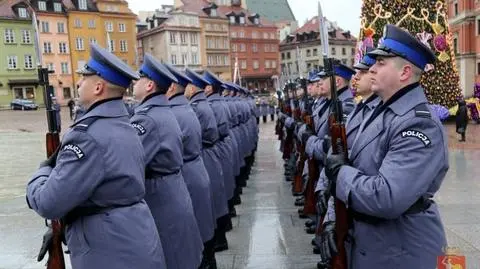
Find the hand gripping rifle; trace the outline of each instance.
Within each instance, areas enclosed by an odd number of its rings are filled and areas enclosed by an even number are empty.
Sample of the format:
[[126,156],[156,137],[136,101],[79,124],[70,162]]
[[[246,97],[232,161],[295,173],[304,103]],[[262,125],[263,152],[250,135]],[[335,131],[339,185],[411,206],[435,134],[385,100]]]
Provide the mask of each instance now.
[[[30,6],[30,10],[32,14],[32,23],[35,30],[35,47],[37,55],[37,60],[39,83],[44,89],[44,103],[46,107],[48,130],[46,134],[46,146],[47,158],[48,158],[57,153],[60,146],[60,140],[56,117],[56,112],[51,98],[54,96],[54,88],[49,83],[48,74],[54,72],[47,69],[49,68],[43,68],[41,64],[41,52],[39,47],[38,26],[34,9]],[[62,246],[63,232],[63,226],[60,220],[51,220],[49,224],[47,219],[44,224],[49,228],[44,235],[41,249],[38,256],[37,261],[41,262],[48,251],[48,260],[46,265],[47,269],[66,269]]]
[[[326,73],[330,78],[331,94],[331,109],[328,121],[329,121],[329,126],[332,144],[332,154],[343,154],[347,159],[348,157],[347,138],[342,108],[342,102],[338,98],[336,88],[334,66],[334,59],[327,56],[329,51],[327,26],[323,16],[321,6],[319,1],[318,6],[318,10],[320,22],[320,34],[323,51],[324,65],[324,69]],[[331,268],[336,269],[347,269],[347,261],[345,247],[345,240],[348,233],[349,223],[348,213],[345,205],[340,199],[335,199],[335,203],[336,225],[335,230],[337,247],[338,253],[333,258],[331,262]]]
[[[293,195],[298,196],[303,193],[303,178],[302,178],[304,167],[305,162],[307,158],[305,151],[305,145],[300,142],[302,141],[297,141],[297,148],[299,152],[299,156],[296,168],[296,173],[293,180],[292,191]],[[304,78],[300,78],[300,85],[304,92],[303,101],[304,105],[304,109],[303,113],[299,116],[299,121],[302,121],[307,124],[308,119],[307,118],[308,113],[312,114],[311,107],[309,109],[309,104],[307,88],[307,80]]]

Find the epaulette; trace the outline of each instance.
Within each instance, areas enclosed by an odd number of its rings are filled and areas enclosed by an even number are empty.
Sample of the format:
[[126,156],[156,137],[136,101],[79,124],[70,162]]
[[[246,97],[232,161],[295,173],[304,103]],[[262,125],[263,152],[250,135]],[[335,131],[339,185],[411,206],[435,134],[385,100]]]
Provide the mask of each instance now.
[[90,117],[83,120],[79,123],[74,126],[73,129],[74,130],[76,131],[87,132],[88,128],[100,117]]
[[418,117],[430,118],[431,117],[431,113],[429,109],[427,104],[423,103],[418,105],[414,108],[415,112],[415,116]]
[[148,106],[146,107],[145,107],[137,111],[136,114],[147,114],[147,112],[154,106]]

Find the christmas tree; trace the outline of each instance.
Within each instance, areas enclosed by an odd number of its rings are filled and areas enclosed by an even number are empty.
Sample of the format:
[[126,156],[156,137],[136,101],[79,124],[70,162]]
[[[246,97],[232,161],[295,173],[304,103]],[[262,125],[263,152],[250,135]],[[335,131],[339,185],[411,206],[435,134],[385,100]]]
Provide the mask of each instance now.
[[361,19],[361,28],[356,57],[357,61],[362,57],[366,47],[375,47],[381,41],[385,24],[394,24],[408,31],[415,36],[425,44],[430,47],[437,57],[435,64],[427,66],[426,71],[422,77],[421,83],[425,90],[426,95],[430,103],[442,105],[448,108],[456,105],[456,99],[462,96],[459,86],[459,76],[455,62],[455,57],[453,51],[453,38],[450,31],[447,19],[446,0],[437,1],[427,0],[363,0]]

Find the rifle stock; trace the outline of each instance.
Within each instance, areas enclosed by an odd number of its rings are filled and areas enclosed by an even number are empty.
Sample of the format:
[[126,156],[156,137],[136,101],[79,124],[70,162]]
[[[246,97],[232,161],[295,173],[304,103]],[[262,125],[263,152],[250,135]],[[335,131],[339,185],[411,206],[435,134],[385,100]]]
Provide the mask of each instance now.
[[[49,85],[48,74],[49,72],[47,68],[40,68],[38,69],[40,82],[44,87],[44,101],[46,108],[48,131],[46,135],[46,146],[47,158],[53,155],[60,145],[60,138],[57,125],[55,111],[52,100],[54,90],[52,86]],[[63,226],[60,220],[51,220],[50,227],[52,230],[52,239],[48,247],[48,254],[47,269],[66,269],[62,246],[63,230]]]

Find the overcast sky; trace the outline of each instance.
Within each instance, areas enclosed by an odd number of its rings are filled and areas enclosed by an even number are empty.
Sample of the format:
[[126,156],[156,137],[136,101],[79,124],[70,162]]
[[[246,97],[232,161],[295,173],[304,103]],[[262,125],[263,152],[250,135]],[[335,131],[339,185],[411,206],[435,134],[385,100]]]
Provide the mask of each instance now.
[[[337,22],[339,26],[345,30],[349,30],[356,36],[358,36],[360,18],[359,20],[361,5],[361,0],[320,0],[322,5],[324,16],[326,16],[329,20]],[[317,6],[318,0],[288,0],[295,16],[300,26],[308,19],[317,15]],[[153,10],[160,7],[163,4],[173,4],[173,0],[127,0],[131,9],[136,13],[141,10]]]

